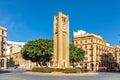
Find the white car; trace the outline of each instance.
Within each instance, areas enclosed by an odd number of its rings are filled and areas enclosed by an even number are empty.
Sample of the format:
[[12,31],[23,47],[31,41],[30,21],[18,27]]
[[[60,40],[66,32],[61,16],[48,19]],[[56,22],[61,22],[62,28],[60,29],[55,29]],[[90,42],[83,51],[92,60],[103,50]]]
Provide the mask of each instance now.
[[82,66],[78,65],[77,64],[76,68],[82,68]]

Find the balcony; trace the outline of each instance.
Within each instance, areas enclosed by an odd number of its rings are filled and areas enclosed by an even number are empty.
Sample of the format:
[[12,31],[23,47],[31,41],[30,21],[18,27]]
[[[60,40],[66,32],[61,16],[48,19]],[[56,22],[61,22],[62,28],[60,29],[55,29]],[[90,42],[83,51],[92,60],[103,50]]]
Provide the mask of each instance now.
[[1,52],[0,57],[5,57],[5,55],[6,54],[2,53]]

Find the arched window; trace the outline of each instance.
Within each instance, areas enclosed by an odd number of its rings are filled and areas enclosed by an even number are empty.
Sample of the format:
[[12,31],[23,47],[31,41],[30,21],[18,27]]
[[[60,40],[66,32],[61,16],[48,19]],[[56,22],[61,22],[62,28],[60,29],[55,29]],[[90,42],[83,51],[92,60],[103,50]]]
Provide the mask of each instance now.
[[93,39],[90,41],[93,42]]
[[84,42],[87,43],[87,40]]

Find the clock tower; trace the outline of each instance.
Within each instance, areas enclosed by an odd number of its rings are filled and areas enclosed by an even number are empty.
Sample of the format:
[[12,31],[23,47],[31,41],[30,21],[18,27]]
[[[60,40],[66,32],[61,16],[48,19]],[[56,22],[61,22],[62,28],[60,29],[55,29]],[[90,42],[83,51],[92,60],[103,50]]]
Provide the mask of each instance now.
[[60,12],[59,12],[57,16],[54,16],[54,47],[53,62],[53,67],[56,68],[68,68],[69,66],[69,23],[68,16],[63,14]]

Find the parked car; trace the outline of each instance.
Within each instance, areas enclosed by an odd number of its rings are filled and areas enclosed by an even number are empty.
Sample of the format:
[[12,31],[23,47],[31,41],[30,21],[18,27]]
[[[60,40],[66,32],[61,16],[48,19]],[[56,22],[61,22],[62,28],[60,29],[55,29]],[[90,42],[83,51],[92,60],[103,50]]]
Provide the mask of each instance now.
[[82,68],[82,66],[78,65],[74,67],[78,68]]
[[107,66],[99,66],[98,69],[98,71],[102,72],[106,72],[108,68]]

